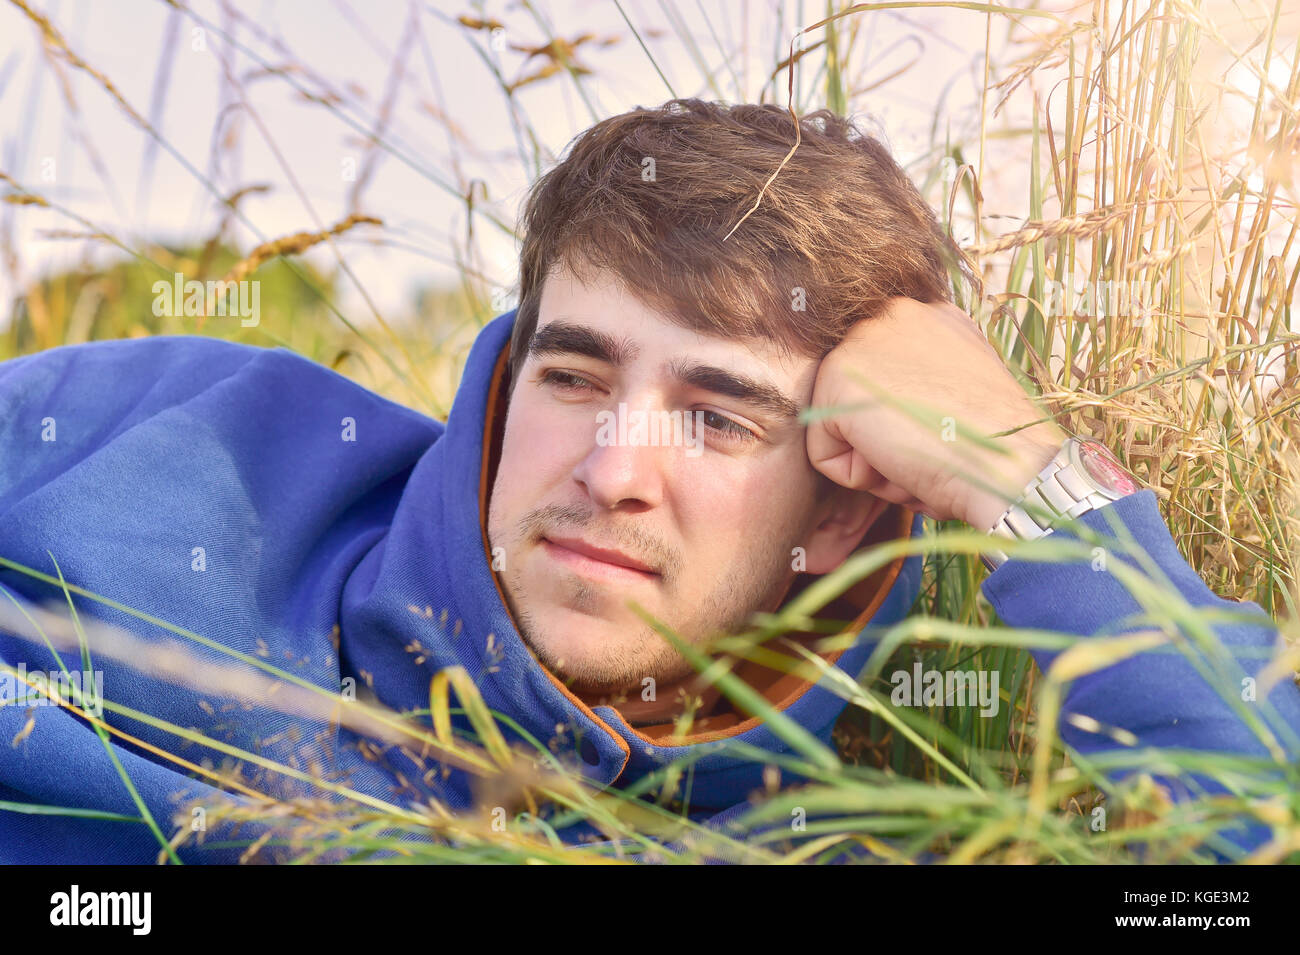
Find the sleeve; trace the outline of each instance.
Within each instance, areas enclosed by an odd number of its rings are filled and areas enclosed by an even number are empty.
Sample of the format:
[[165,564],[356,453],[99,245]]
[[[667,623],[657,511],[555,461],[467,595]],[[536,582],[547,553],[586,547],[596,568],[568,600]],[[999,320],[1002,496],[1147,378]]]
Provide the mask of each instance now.
[[[47,701],[21,681],[24,673],[55,669],[55,659],[43,648],[18,641],[2,622],[38,611],[39,603],[23,594],[32,585],[29,579],[0,565],[0,800],[0,864],[48,862],[57,859],[94,863],[154,863],[161,847],[148,833],[139,809],[117,773],[120,766],[159,825],[170,834],[179,799],[201,799],[211,806],[231,799],[201,780],[192,779],[115,742],[110,752],[87,724]],[[99,500],[61,494],[59,481],[131,427],[182,402],[236,372],[261,350],[211,339],[172,336],[64,346],[0,363],[0,558],[32,563],[21,547],[26,527],[22,511],[85,513],[113,523],[113,512],[96,510]],[[238,850],[185,847],[178,853],[185,861],[239,862]],[[215,820],[213,834],[241,835]],[[53,538],[39,537],[40,546],[58,547]]]
[[[1081,516],[1076,522],[1101,536],[1095,542],[1065,526],[1051,534],[1083,541],[1093,558],[1058,562],[1032,561],[1021,556],[1009,560],[988,577],[981,588],[1003,621],[1012,627],[1050,630],[1092,639],[1161,628],[1162,618],[1170,642],[1077,677],[1064,690],[1058,724],[1062,741],[1084,757],[1131,749],[1130,756],[1147,749],[1202,751],[1252,757],[1250,774],[1260,783],[1255,793],[1280,793],[1293,786],[1300,737],[1300,691],[1288,669],[1267,693],[1261,673],[1282,651],[1277,626],[1257,603],[1228,601],[1214,594],[1182,557],[1160,513],[1154,492],[1143,490]],[[1199,793],[1229,793],[1221,774],[1181,773],[1154,752],[1122,768],[1096,760],[1107,778],[1115,782],[1140,769],[1149,771],[1179,801]],[[1141,603],[1114,572],[1117,559],[1138,570],[1168,598],[1172,587],[1181,598],[1174,615]],[[1243,851],[1256,849],[1272,838],[1268,825],[1243,822],[1219,833]],[[1063,650],[1033,650],[1036,661],[1046,674]],[[1201,610],[1232,611],[1237,619],[1208,621]],[[1209,642],[1195,639],[1196,618],[1213,632]]]

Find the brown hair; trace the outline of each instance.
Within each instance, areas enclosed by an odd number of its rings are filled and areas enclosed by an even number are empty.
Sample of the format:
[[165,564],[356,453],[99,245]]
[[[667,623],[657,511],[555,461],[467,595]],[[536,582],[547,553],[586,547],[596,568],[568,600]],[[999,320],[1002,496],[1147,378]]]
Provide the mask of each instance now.
[[[762,189],[795,142],[794,120],[787,109],[774,105],[708,103],[694,98],[671,100],[657,108],[640,108],[599,122],[575,138],[568,156],[535,182],[522,209],[519,305],[511,342],[512,388],[536,327],[544,280],[562,265],[586,284],[597,269],[609,270],[629,293],[683,327],[724,338],[761,338],[811,357],[822,357],[840,342],[854,323],[878,311],[889,297],[902,295],[924,301],[952,301],[948,267],[961,268],[954,247],[918,191],[882,144],[830,110],[820,109],[801,118],[802,143],[769,186]],[[763,191],[760,204],[729,238],[723,240]]]

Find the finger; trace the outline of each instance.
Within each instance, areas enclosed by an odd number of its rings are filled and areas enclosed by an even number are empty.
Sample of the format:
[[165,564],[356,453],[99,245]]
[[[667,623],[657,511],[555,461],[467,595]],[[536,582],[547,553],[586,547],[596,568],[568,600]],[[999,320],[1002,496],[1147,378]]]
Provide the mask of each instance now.
[[918,505],[921,503],[908,491],[889,481],[883,481],[869,490],[873,495],[897,504],[910,507],[914,504]]
[[806,443],[809,460],[815,469],[840,485],[855,490],[870,490],[883,481],[882,477],[850,443],[844,439],[832,419],[814,422],[808,427]]
[[814,460],[813,465],[820,472],[841,486],[854,490],[873,492],[884,480],[875,470],[868,465],[862,455],[850,446],[846,445],[844,451],[819,461]]

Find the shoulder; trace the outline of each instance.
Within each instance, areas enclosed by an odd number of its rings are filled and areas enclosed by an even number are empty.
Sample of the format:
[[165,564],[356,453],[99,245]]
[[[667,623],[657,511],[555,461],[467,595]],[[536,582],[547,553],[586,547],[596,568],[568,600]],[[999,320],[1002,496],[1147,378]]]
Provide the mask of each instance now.
[[194,335],[177,335],[105,340],[58,347],[0,362],[0,396],[20,389],[28,397],[41,390],[63,394],[134,395],[151,394],[179,399],[198,393],[234,376],[282,385],[309,382],[320,388],[367,394],[382,402],[387,400],[329,368],[281,346],[269,348]]
[[216,380],[229,375],[257,357],[265,349],[199,336],[159,336],[146,338],[106,340],[62,346],[0,362],[0,392],[11,391],[20,386],[27,390],[41,387],[71,389],[113,388],[124,391],[136,391],[155,386],[161,381],[187,379],[197,383]]
[[189,419],[241,421],[253,416],[265,421],[291,418],[309,409],[361,409],[388,429],[411,432],[425,439],[436,438],[443,426],[424,414],[391,401],[328,368],[282,347],[266,348],[199,336],[157,336],[62,346],[0,363],[0,436],[8,427],[30,434],[38,421],[55,420],[61,433],[66,422],[82,435],[107,437],[173,410],[183,409]]

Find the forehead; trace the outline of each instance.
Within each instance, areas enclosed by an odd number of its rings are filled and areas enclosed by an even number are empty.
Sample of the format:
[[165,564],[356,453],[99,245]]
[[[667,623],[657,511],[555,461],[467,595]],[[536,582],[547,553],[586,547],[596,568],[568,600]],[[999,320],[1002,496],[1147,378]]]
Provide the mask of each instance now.
[[542,290],[537,327],[538,331],[554,321],[584,325],[617,339],[634,356],[627,364],[647,368],[664,368],[687,359],[770,381],[801,400],[808,400],[818,364],[815,358],[790,352],[771,342],[752,339],[730,339],[682,327],[626,291],[610,273],[602,271],[586,285],[565,269],[549,275]]

